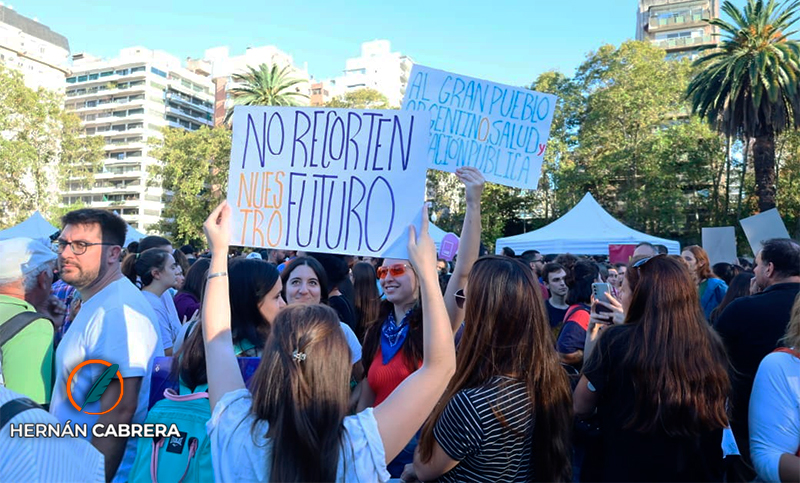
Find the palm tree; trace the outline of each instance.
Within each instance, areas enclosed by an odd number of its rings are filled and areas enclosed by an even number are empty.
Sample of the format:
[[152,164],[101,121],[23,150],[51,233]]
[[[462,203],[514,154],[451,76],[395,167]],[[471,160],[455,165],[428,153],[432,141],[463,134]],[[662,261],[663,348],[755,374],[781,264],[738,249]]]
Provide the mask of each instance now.
[[724,2],[722,10],[730,16],[732,23],[717,19],[709,20],[710,24],[720,29],[722,39],[717,49],[694,62],[699,74],[690,82],[687,90],[694,112],[704,117],[722,133],[731,136],[740,136],[753,141],[752,150],[759,210],[764,211],[775,207],[775,136],[785,130],[797,128],[800,120],[800,94],[797,89],[800,78],[800,42],[787,38],[794,33],[787,30],[797,21],[796,15],[800,6],[800,0],[749,0],[741,12],[729,1]]
[[[233,74],[232,80],[240,86],[230,90],[233,100],[233,105],[258,106],[297,106],[299,100],[308,96],[300,92],[298,88],[293,86],[302,83],[304,79],[294,79],[289,77],[289,65],[279,70],[276,64],[269,66],[263,63],[256,68],[249,66],[246,72]],[[232,115],[233,107],[227,111],[225,122],[227,123]]]

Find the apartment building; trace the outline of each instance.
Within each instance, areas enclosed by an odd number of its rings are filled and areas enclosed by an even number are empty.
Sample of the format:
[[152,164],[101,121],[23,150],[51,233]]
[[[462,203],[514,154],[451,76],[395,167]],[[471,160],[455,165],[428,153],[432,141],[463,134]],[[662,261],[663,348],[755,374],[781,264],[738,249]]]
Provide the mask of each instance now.
[[308,97],[296,97],[297,105],[309,105],[311,79],[306,64],[302,67],[295,65],[293,57],[275,46],[270,45],[258,47],[248,47],[243,55],[231,56],[228,47],[217,47],[206,50],[202,59],[189,59],[188,64],[191,68],[200,73],[209,72],[214,85],[215,94],[214,109],[214,125],[219,125],[223,123],[227,112],[233,105],[230,91],[240,85],[232,79],[234,74],[246,73],[249,67],[258,68],[262,63],[271,66],[276,64],[279,70],[288,67],[288,77],[292,79],[299,79],[303,81],[291,87],[294,91]]
[[382,93],[388,99],[390,106],[399,107],[404,96],[409,74],[413,63],[411,58],[399,52],[391,52],[391,42],[385,39],[361,43],[361,56],[346,60],[344,75],[327,81],[323,83],[332,98],[363,88],[370,88]]
[[39,23],[36,18],[32,19],[19,14],[10,6],[5,6],[0,2],[0,65],[19,71],[23,74],[25,84],[34,89],[43,88],[51,90],[62,90],[64,86],[64,80],[68,72],[69,54],[69,44],[66,37],[53,31],[48,27]]
[[160,130],[166,127],[194,130],[213,125],[213,85],[210,79],[183,67],[178,59],[162,51],[153,51],[138,46],[121,50],[117,59],[103,60],[84,54],[74,55],[72,73],[66,80],[65,108],[79,115],[87,135],[101,135],[105,140],[105,157],[102,170],[95,174],[94,185],[88,186],[77,180],[71,182],[61,198],[65,205],[81,202],[92,207],[114,210],[133,226],[144,231],[160,220],[167,193],[158,185],[152,183],[148,168],[161,162],[152,156],[148,140],[162,135]]
[[719,18],[719,0],[640,0],[637,15],[637,22],[636,39],[649,41],[666,50],[669,56],[675,58],[686,57],[693,58],[698,55],[698,47],[717,44],[717,39],[714,35],[718,29],[707,24],[704,19]]

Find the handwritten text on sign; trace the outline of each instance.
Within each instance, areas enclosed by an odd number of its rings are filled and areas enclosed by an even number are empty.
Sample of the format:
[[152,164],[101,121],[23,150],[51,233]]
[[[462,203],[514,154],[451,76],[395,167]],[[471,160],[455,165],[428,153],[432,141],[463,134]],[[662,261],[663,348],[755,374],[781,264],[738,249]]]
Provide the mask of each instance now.
[[428,168],[451,172],[462,166],[471,166],[481,170],[488,181],[518,188],[536,189],[553,116],[557,100],[555,96],[458,75],[414,64],[403,103],[403,109],[409,111],[429,111],[431,115],[430,131],[431,135],[428,151]]
[[228,200],[233,209],[232,245],[273,247],[319,252],[379,255],[401,236],[418,213],[424,200],[428,114],[393,111],[374,111],[277,107],[237,107],[234,114],[233,143],[230,166]]

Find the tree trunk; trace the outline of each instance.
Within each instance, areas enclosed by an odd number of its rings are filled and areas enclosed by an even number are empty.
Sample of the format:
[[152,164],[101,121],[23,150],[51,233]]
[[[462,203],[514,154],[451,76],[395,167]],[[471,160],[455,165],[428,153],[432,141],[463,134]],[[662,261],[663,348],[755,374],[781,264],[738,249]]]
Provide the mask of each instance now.
[[724,212],[724,221],[727,223],[730,211],[729,212],[730,204],[730,191],[731,169],[731,154],[732,144],[731,137],[729,134],[726,138],[726,174],[725,189]]
[[750,155],[752,142],[752,139],[746,136],[743,136],[744,145],[743,152],[743,161],[740,179],[737,206],[737,212],[736,219],[739,220],[742,218],[742,212],[743,194],[744,190],[746,173]]
[[753,147],[753,152],[754,170],[756,181],[756,194],[758,198],[758,207],[760,213],[776,207],[775,198],[776,193],[775,184],[775,133],[771,131],[756,137]]

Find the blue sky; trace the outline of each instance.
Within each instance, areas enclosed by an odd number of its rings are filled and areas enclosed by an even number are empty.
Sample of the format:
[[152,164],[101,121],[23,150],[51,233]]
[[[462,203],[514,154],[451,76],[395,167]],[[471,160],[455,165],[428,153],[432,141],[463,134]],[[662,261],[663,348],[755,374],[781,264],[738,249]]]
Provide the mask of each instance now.
[[[179,0],[139,0],[131,2],[106,2],[82,0],[32,0],[16,4],[11,0],[4,0],[24,16],[33,17],[69,39],[72,52],[85,52],[105,57],[114,57],[120,48],[137,45],[164,50],[182,59],[201,56],[206,48],[227,45],[233,55],[240,55],[248,46],[275,45],[293,56],[297,64],[307,63],[310,72],[317,80],[340,75],[347,58],[359,56],[361,42],[377,39],[390,39],[393,51],[399,51],[428,66],[512,85],[528,84],[544,71],[557,69],[570,76],[587,54],[605,43],[618,44],[635,35],[636,0],[570,0],[418,1],[353,0],[346,2],[307,0],[303,2],[260,0],[211,2]],[[740,7],[747,0],[734,0]]]

